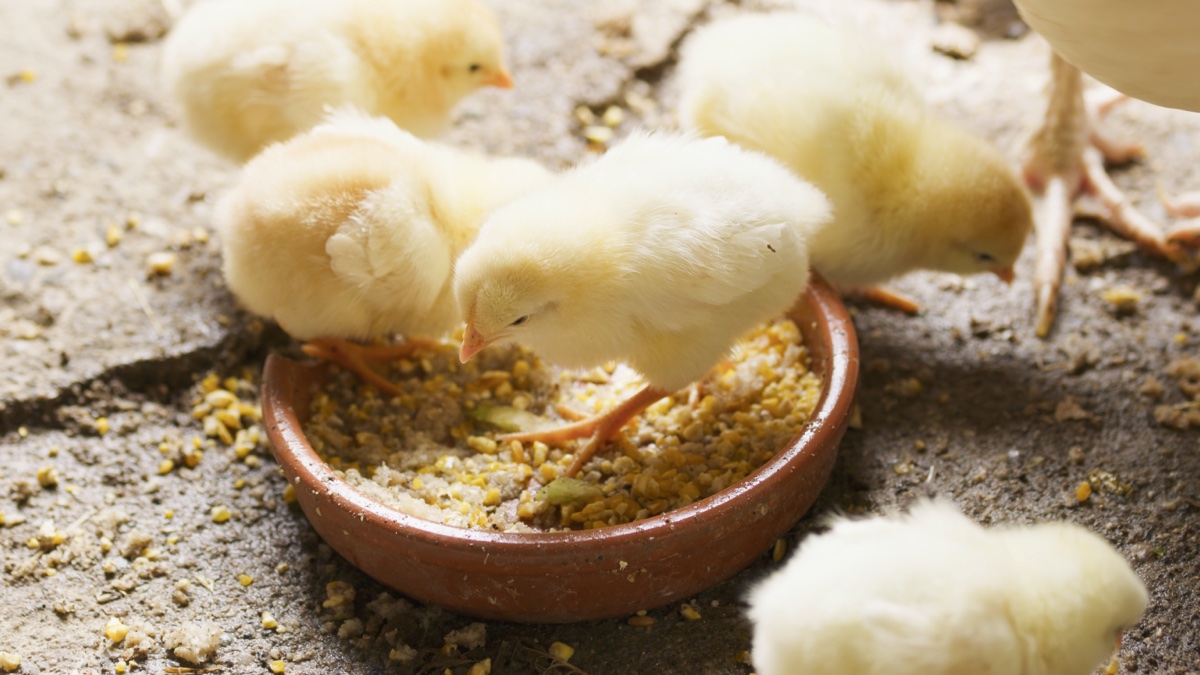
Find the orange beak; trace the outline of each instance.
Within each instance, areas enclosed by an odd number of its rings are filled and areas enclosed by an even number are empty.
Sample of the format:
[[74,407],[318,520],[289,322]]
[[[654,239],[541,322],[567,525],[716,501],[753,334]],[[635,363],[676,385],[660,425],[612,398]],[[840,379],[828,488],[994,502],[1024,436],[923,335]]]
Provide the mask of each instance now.
[[484,82],[485,85],[492,86],[504,89],[511,89],[515,86],[512,78],[508,71],[503,68],[501,68],[492,78]]
[[485,339],[474,327],[469,321],[465,330],[460,352],[460,362],[465,363],[471,360],[477,353],[490,344],[493,340]]
[[1015,273],[1013,268],[1011,265],[1006,267],[992,270],[1005,284],[1011,285],[1015,277]]

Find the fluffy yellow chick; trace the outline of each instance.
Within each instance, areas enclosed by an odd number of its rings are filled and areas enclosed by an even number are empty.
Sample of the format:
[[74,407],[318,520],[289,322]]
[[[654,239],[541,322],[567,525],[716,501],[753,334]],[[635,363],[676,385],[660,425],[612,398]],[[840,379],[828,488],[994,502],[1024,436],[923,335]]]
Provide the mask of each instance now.
[[867,288],[919,268],[966,274],[993,272],[1007,282],[1032,224],[1030,201],[1016,174],[989,143],[930,114],[910,77],[889,54],[861,32],[843,32],[818,19],[797,12],[735,16],[701,29],[685,43],[680,68],[682,92],[680,115],[683,126],[706,135],[722,135],[739,144],[772,155],[827,194],[834,208],[834,220],[816,234],[809,249],[814,269],[845,290]]
[[351,104],[373,115],[387,116],[404,129],[424,138],[438,133],[448,125],[450,111],[459,100],[483,85],[513,86],[504,64],[502,37],[495,15],[476,0],[211,0],[195,4],[171,31],[164,46],[161,75],[170,94],[181,106],[187,131],[206,146],[236,161],[245,161],[269,143],[285,140],[318,124],[328,108]]
[[1078,525],[1062,522],[985,530],[943,501],[919,503],[908,515],[861,520],[836,520],[830,532],[808,539],[788,563],[751,592],[749,615],[754,625],[752,659],[759,675],[1088,675],[1114,650],[1124,630],[1138,622],[1147,605],[1147,590],[1123,557],[1101,537]]
[[573,169],[542,188],[495,211],[455,267],[454,290],[467,325],[460,352],[464,363],[489,343],[518,340],[549,361],[575,369],[620,359],[644,375],[647,387],[611,411],[562,428],[508,436],[513,439],[555,442],[592,435],[567,472],[573,476],[601,445],[647,405],[703,377],[748,329],[787,310],[807,284],[808,273],[807,241],[814,228],[830,219],[829,204],[821,193],[766,156],[739,148],[721,139],[702,139],[673,135],[635,135],[595,161]]
[[416,138],[384,119],[345,109],[308,133],[270,147],[245,166],[239,182],[218,207],[217,225],[223,248],[224,274],[228,287],[250,311],[275,320],[293,337],[311,342],[306,351],[341,363],[384,391],[395,393],[394,387],[367,367],[364,359],[395,357],[410,349],[410,344],[370,348],[356,347],[345,340],[376,340],[397,334],[441,337],[460,324],[451,284],[454,260],[470,242],[490,210],[546,181],[550,174],[536,163],[521,159],[491,159]]
[[[1107,175],[1104,163],[1125,163],[1143,154],[1139,144],[1119,141],[1104,134],[1097,121],[1121,98],[1111,98],[1100,105],[1085,104],[1081,69],[1123,93],[1161,105],[1200,112],[1200,86],[1193,74],[1200,63],[1200,43],[1194,38],[1200,26],[1200,15],[1188,0],[1153,0],[1135,3],[1123,0],[1016,0],[1023,19],[1050,42],[1053,48],[1047,112],[1042,127],[1032,139],[1025,175],[1038,197],[1038,255],[1035,274],[1038,336],[1046,336],[1052,327],[1066,256],[1067,240],[1077,198],[1088,198],[1088,214],[1151,253],[1184,263],[1186,256],[1178,246],[1200,241],[1200,226],[1194,223],[1182,225],[1165,234],[1133,205]],[[1176,215],[1200,215],[1200,200],[1192,196],[1177,206],[1168,204],[1168,211]]]

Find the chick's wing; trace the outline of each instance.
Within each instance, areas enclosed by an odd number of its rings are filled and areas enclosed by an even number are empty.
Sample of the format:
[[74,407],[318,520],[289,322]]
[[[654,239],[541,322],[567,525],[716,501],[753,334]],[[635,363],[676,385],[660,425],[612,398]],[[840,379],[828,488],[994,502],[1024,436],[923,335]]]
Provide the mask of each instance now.
[[406,304],[415,308],[427,308],[435,302],[452,270],[453,254],[450,243],[441,228],[430,216],[427,205],[414,197],[410,188],[400,183],[371,192],[344,224],[327,240],[325,249],[331,269],[340,280],[357,289],[361,297],[374,298],[387,291],[404,292]]
[[778,276],[792,272],[807,273],[803,242],[793,226],[779,222],[766,222],[735,227],[729,222],[704,222],[701,215],[696,226],[663,234],[649,240],[660,242],[650,246],[645,254],[649,260],[640,268],[646,275],[646,291],[642,295],[644,309],[657,326],[670,330],[680,330],[707,324],[713,320],[713,312],[733,304],[774,281]]

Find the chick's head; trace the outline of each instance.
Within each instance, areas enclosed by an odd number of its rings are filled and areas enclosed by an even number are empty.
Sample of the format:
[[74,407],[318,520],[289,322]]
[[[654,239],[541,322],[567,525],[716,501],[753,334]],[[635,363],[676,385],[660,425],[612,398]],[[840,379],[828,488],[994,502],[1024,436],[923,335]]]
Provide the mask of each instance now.
[[483,86],[492,86],[509,89],[513,86],[512,78],[505,64],[503,38],[499,25],[494,14],[486,7],[473,0],[451,4],[458,6],[453,30],[433,45],[439,75],[454,99],[460,98]]
[[628,334],[626,314],[622,312],[621,297],[628,271],[622,260],[627,257],[610,236],[612,216],[601,203],[582,210],[577,202],[580,193],[574,189],[588,182],[562,177],[493,211],[470,246],[460,256],[455,264],[454,292],[466,329],[460,358],[466,361],[488,344],[517,341],[564,368],[594,365],[598,349],[606,354],[601,361],[618,357],[608,352],[615,336]]
[[1100,536],[1081,526],[1065,522],[1054,522],[1004,534],[1030,595],[1015,601],[1015,612],[1024,614],[1022,622],[1034,631],[1047,672],[1088,674],[1119,645],[1124,631],[1138,623],[1148,604],[1148,594],[1145,586],[1122,555]]
[[927,159],[921,173],[927,187],[921,193],[927,200],[927,227],[932,234],[926,267],[966,275],[991,271],[1007,282],[1011,282],[1015,263],[1033,226],[1032,203],[1017,174],[1000,154],[984,140],[956,128],[939,125],[926,142],[932,146],[925,150]]
[[521,335],[529,330],[530,324],[543,323],[558,305],[560,295],[547,277],[536,265],[528,264],[524,257],[507,255],[489,259],[484,255],[470,255],[475,252],[487,253],[469,248],[456,265],[455,291],[466,325],[460,356],[464,363],[487,345],[520,339]]

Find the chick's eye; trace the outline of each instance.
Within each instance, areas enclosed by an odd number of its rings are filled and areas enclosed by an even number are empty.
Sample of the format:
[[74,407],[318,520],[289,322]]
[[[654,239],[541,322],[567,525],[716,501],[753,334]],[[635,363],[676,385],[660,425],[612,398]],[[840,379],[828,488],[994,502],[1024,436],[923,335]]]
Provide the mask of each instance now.
[[982,262],[992,263],[996,262],[995,257],[988,253],[983,252],[979,252],[975,254],[977,259]]
[[510,326],[519,326],[527,322],[530,316],[526,315],[520,317],[511,323]]
[[482,69],[482,65],[477,63],[470,64],[468,69],[470,73],[478,73]]

